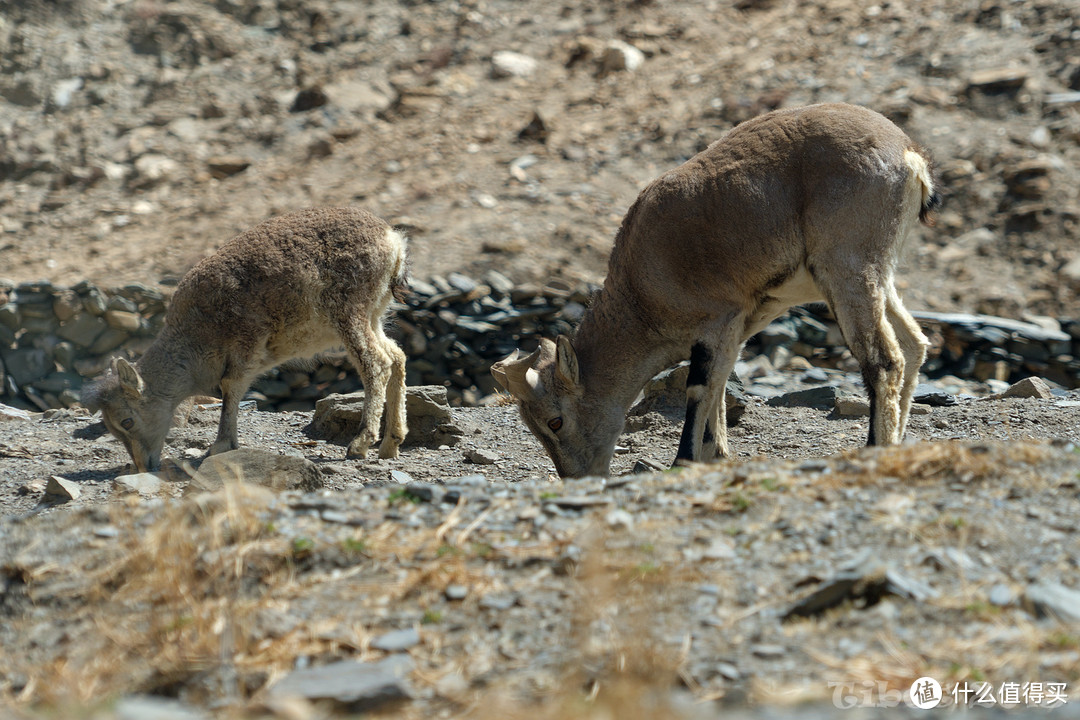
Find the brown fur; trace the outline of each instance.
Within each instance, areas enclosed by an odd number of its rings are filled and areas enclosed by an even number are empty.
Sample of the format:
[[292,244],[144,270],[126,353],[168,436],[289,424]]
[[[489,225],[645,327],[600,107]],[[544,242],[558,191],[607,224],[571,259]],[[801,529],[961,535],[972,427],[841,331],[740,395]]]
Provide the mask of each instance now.
[[157,465],[173,411],[184,397],[221,392],[223,407],[218,437],[210,453],[237,448],[236,416],[240,399],[257,375],[291,358],[308,356],[344,344],[363,381],[367,394],[364,428],[348,449],[349,456],[363,456],[378,434],[384,403],[391,409],[379,456],[395,458],[406,431],[404,412],[404,354],[382,331],[382,323],[394,292],[403,288],[405,275],[405,239],[382,220],[365,211],[345,208],[309,209],[267,221],[238,235],[189,271],[178,286],[168,310],[163,332],[134,366],[121,359],[114,360],[112,372],[83,391],[83,403],[92,410],[101,409],[106,427],[126,445],[140,471]]
[[[492,368],[496,378],[518,399],[524,421],[542,439],[561,474],[605,473],[628,407],[644,383],[658,371],[690,356],[691,345],[699,344],[706,385],[689,387],[684,461],[710,459],[728,454],[722,407],[723,387],[744,342],[792,305],[821,300],[830,302],[852,351],[862,365],[875,412],[871,420],[871,442],[891,444],[901,440],[926,341],[895,293],[893,275],[904,236],[912,223],[927,215],[937,201],[929,158],[897,126],[873,111],[843,103],[775,111],[748,121],[681,166],[661,175],[644,189],[629,210],[616,237],[603,290],[571,343],[542,342],[541,351],[528,358],[512,357]],[[560,377],[558,367],[578,367],[578,379]],[[548,426],[557,417],[558,432]]]

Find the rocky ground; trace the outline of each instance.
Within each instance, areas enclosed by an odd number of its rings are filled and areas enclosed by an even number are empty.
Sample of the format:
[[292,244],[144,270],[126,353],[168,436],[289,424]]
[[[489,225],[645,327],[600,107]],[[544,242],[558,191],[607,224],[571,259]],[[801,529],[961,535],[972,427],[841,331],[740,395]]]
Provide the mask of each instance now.
[[[812,386],[835,387],[843,399],[861,392],[854,376],[794,365],[750,378],[748,409],[732,433],[733,461],[669,473],[680,421],[664,408],[632,417],[609,478],[561,482],[510,406],[450,409],[458,443],[407,448],[397,461],[344,461],[344,448],[308,434],[311,412],[242,413],[241,441],[279,469],[237,473],[253,483],[214,488],[189,477],[215,433],[216,409],[194,407],[166,446],[174,468],[159,478],[128,479],[122,448],[76,408],[0,421],[0,703],[11,716],[116,718],[233,716],[303,718],[366,712],[407,717],[805,717],[854,716],[897,704],[915,679],[929,675],[993,715],[985,693],[1072,718],[1080,712],[1078,396],[1059,391],[983,400],[1002,386],[941,378],[911,421],[909,446],[861,450],[867,427],[856,406],[775,407],[764,398]],[[361,204],[409,230],[415,277],[496,270],[515,282],[597,282],[620,217],[640,188],[744,119],[772,107],[841,99],[882,110],[934,153],[948,194],[937,228],[918,230],[903,265],[904,298],[912,309],[1080,319],[1080,260],[1075,241],[1080,212],[1080,35],[1073,3],[784,1],[547,3],[288,0],[30,0],[0,15],[0,275],[13,282],[144,284],[167,291],[191,264],[237,231],[270,215],[314,204]]]
[[[753,706],[757,717],[828,717],[839,708],[907,707],[904,693],[918,677],[932,676],[950,691],[1044,682],[1070,701],[1020,699],[1012,707],[1075,717],[1080,662],[1078,541],[1080,395],[998,399],[939,393],[950,406],[919,405],[911,423],[912,442],[897,449],[865,449],[866,418],[812,407],[775,407],[754,396],[732,434],[733,462],[665,472],[678,440],[679,418],[656,411],[632,418],[609,477],[561,482],[512,407],[450,408],[453,446],[407,447],[398,460],[345,461],[344,446],[313,437],[310,413],[245,411],[240,420],[244,449],[223,490],[197,466],[216,429],[217,407],[194,406],[169,438],[165,473],[133,477],[123,448],[82,412],[65,410],[0,423],[0,569],[2,573],[0,687],[14,712],[31,717],[48,708],[79,708],[84,717],[197,717],[226,710],[248,717],[307,718],[366,709],[404,717],[597,717],[627,711],[641,717],[705,717]],[[853,378],[835,378],[827,387],[850,388]],[[803,378],[792,374],[783,385],[799,388]]]

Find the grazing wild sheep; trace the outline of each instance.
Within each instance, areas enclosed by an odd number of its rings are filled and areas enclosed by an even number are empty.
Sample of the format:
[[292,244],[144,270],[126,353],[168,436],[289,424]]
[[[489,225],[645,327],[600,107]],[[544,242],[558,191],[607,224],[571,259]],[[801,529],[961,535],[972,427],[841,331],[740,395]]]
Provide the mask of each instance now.
[[606,474],[627,410],[643,385],[659,371],[689,357],[686,416],[675,464],[728,456],[724,403],[724,385],[746,340],[793,305],[824,300],[831,306],[853,356],[860,362],[871,407],[869,445],[901,442],[927,341],[896,293],[893,278],[903,240],[916,219],[932,225],[930,214],[939,201],[928,155],[886,118],[865,108],[842,104],[824,104],[772,112],[741,124],[721,140],[647,186],[627,212],[615,240],[604,285],[573,338],[543,339],[537,351],[523,358],[519,351],[491,368],[496,380],[516,398],[524,421],[545,447],[561,476]]
[[222,410],[217,437],[210,454],[238,448],[237,415],[241,398],[256,376],[289,359],[310,356],[343,344],[362,379],[366,396],[361,432],[348,446],[347,457],[363,457],[377,438],[385,404],[389,411],[378,457],[394,458],[407,432],[404,389],[405,355],[383,332],[384,316],[395,293],[403,291],[406,280],[406,238],[376,216],[354,208],[311,209],[271,219],[236,236],[190,270],[177,286],[161,334],[134,365],[115,357],[110,373],[83,390],[82,403],[92,411],[101,410],[105,427],[125,445],[140,472],[157,468],[173,415],[180,402],[191,395],[222,393]]

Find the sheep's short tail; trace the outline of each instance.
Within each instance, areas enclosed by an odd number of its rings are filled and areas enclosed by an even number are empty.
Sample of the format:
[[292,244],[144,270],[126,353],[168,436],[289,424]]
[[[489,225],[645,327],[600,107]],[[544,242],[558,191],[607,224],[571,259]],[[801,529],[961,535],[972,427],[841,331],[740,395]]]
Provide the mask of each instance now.
[[926,154],[918,149],[908,149],[904,155],[904,159],[912,173],[914,179],[920,184],[922,196],[919,213],[919,219],[924,225],[933,226],[936,221],[934,210],[942,204],[942,196],[938,190],[937,183],[931,162]]
[[407,244],[407,236],[392,228],[389,232],[398,242],[400,249],[389,285],[389,289],[396,302],[404,303],[409,293],[409,267],[406,250]]

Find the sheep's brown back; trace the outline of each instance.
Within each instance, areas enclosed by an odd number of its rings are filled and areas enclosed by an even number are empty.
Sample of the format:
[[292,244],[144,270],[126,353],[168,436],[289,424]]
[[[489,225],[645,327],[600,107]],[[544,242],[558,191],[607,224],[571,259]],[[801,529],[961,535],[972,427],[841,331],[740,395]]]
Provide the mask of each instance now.
[[268,333],[321,309],[329,302],[339,304],[360,293],[369,292],[373,274],[382,275],[380,263],[385,262],[388,224],[364,210],[345,208],[309,209],[272,219],[243,232],[221,246],[217,252],[198,263],[180,282],[168,312],[167,323],[175,328],[182,325],[188,333],[212,334],[225,330],[235,335]]

